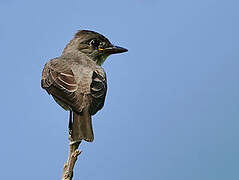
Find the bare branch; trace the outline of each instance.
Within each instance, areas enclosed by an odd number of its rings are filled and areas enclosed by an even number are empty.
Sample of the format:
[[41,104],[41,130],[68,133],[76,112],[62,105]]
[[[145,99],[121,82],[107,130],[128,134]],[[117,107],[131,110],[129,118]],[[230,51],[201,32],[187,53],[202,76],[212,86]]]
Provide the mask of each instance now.
[[83,151],[78,150],[78,148],[81,142],[78,142],[74,143],[70,142],[69,148],[69,152],[68,159],[66,163],[65,162],[63,170],[62,179],[60,180],[72,180],[73,176],[73,170],[78,157],[81,153]]

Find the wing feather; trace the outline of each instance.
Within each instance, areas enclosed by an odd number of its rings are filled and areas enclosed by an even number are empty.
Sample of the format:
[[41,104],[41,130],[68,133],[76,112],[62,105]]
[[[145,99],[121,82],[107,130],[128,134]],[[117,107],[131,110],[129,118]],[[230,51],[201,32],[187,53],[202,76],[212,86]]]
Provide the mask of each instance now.
[[82,109],[81,104],[82,106],[82,100],[83,96],[82,94],[76,93],[78,88],[78,86],[74,76],[74,74],[70,67],[67,63],[61,63],[57,62],[61,59],[53,59],[53,60],[46,64],[43,70],[42,74],[42,78],[41,82],[42,88],[46,89],[47,92],[52,95],[59,105],[60,105],[65,109],[72,109],[77,112],[80,113]]
[[92,101],[89,110],[90,114],[94,115],[97,112],[101,109],[103,108],[105,100],[107,89],[107,84],[106,75],[105,73],[101,74],[99,72],[95,71],[94,71],[92,75],[92,82],[90,86],[91,92]]

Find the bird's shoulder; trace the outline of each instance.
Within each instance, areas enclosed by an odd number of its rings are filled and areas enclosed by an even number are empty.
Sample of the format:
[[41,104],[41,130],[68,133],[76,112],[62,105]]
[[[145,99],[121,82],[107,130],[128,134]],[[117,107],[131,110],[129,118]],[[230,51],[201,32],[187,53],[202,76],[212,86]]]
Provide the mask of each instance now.
[[42,76],[41,83],[43,88],[47,88],[51,86],[53,84],[60,87],[61,88],[66,89],[72,92],[76,90],[77,88],[77,83],[75,80],[74,74],[71,68],[71,65],[68,59],[59,57],[57,58],[52,59],[46,63],[44,67],[42,72]]

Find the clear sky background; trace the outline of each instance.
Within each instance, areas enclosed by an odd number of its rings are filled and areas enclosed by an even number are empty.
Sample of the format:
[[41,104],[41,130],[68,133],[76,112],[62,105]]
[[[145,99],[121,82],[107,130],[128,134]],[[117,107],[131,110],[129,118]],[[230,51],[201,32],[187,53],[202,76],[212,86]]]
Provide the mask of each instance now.
[[32,179],[36,180],[49,179],[60,179],[63,165],[67,158],[68,148],[67,128],[68,124],[68,113],[61,109],[45,91],[40,88],[41,71],[46,61],[60,55],[64,47],[78,29],[90,29],[101,33],[108,37],[114,44],[125,47],[129,50],[126,54],[115,55],[108,58],[104,65],[108,78],[108,92],[104,108],[93,119],[95,138],[94,143],[83,143],[81,147],[83,151],[76,165],[74,179],[91,180],[126,179],[151,180],[234,180],[239,179],[239,110],[239,87],[238,83],[239,69],[239,2],[231,0],[170,0],[166,1],[154,0],[89,1],[71,0],[43,0],[39,1],[27,0],[0,0],[0,30],[1,90],[0,97],[1,101],[0,152],[0,179]]

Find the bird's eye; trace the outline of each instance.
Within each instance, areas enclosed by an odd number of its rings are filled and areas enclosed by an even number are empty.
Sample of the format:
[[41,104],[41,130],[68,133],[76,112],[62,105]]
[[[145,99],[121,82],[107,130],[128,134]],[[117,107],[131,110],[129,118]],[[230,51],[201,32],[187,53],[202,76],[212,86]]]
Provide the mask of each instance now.
[[93,39],[94,40],[91,40],[89,44],[95,48],[97,48],[99,45],[100,44],[97,40]]

